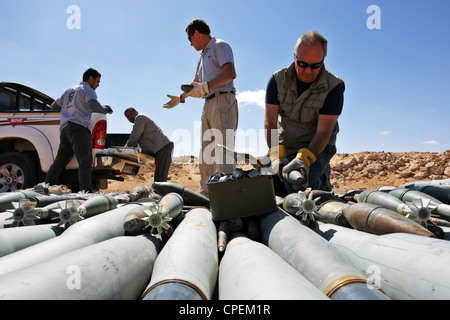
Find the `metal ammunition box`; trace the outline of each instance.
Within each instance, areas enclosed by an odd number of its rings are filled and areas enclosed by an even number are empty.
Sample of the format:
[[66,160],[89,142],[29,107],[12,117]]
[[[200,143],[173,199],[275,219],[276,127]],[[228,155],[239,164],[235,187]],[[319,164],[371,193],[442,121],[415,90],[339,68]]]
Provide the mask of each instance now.
[[272,176],[262,175],[257,177],[231,180],[232,181],[207,183],[210,203],[210,208],[213,220],[217,221],[271,213],[277,210],[274,190]]

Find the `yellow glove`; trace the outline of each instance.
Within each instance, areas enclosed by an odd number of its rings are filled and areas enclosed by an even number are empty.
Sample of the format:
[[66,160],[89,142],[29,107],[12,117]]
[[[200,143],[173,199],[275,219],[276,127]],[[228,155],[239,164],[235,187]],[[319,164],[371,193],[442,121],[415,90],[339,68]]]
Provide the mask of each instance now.
[[316,156],[309,150],[305,148],[299,149],[296,157],[297,159],[301,159],[308,167],[309,168],[316,160]]
[[297,157],[283,167],[282,174],[283,178],[289,183],[293,185],[295,191],[296,190],[301,187],[306,187],[308,182],[309,168],[316,160],[315,156],[312,152],[305,148],[298,150]]
[[287,157],[284,145],[278,145],[280,146],[275,146],[270,148],[269,151],[269,156],[271,160],[271,165],[273,172],[281,177],[281,171],[284,165],[288,163]]

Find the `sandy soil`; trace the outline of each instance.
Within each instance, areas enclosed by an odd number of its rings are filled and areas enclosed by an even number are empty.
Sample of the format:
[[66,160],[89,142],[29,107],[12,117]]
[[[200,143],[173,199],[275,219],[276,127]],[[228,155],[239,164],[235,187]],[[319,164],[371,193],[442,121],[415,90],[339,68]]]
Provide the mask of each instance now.
[[[332,183],[334,186],[333,191],[337,194],[343,194],[347,191],[353,189],[375,189],[383,185],[398,186],[404,183],[417,180],[411,177],[407,178],[402,178],[397,174],[391,172],[384,176],[379,175],[375,175],[369,178],[354,176],[348,179],[336,181],[332,179]],[[174,159],[175,164],[172,164],[169,173],[169,182],[177,183],[197,192],[200,178],[198,166],[192,158],[186,157]],[[124,193],[131,190],[135,187],[146,185],[151,186],[153,182],[154,165],[149,165],[147,172],[138,176],[129,176],[125,175],[123,182],[108,180],[108,190],[103,190],[103,192],[115,192]],[[331,167],[340,162],[347,161],[352,157],[360,157],[362,153],[356,154],[338,154],[334,156],[331,162]],[[252,166],[243,164],[238,166],[246,171],[252,168]],[[405,153],[400,155],[407,158],[412,158],[415,153]]]

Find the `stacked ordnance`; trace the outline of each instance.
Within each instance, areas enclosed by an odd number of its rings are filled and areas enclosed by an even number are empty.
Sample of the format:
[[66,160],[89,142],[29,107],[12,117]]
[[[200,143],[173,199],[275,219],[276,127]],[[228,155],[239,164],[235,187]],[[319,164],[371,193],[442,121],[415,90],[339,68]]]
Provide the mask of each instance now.
[[4,299],[105,299],[182,300],[374,300],[405,299],[450,299],[450,274],[445,267],[450,261],[450,244],[447,240],[450,203],[444,201],[449,188],[418,183],[398,187],[383,187],[378,190],[352,190],[343,195],[315,190],[299,191],[277,201],[277,210],[272,213],[215,221],[212,216],[208,198],[183,186],[172,183],[162,183],[136,188],[125,194],[82,193],[65,195],[53,195],[34,192],[0,195],[3,222],[0,226],[0,296]]

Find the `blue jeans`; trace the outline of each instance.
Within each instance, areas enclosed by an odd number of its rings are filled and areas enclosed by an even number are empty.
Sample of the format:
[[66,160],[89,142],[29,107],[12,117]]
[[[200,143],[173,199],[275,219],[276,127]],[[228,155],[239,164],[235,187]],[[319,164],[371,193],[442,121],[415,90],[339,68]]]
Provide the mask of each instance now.
[[[318,190],[331,191],[330,172],[330,162],[332,158],[336,153],[336,146],[327,145],[323,151],[318,155],[315,162],[311,165],[310,170],[308,177],[308,187],[314,190]],[[294,190],[290,184],[286,182],[282,182],[277,175],[273,176],[275,190],[276,194],[280,196],[284,197],[289,194],[298,192],[298,190]],[[289,157],[288,156],[288,161],[292,161],[296,156],[295,154]]]
[[57,155],[54,162],[50,168],[45,181],[50,185],[54,185],[58,184],[58,180],[60,175],[72,158],[74,154],[79,165],[78,174],[80,191],[93,192],[91,173],[92,175],[92,146],[91,133],[89,129],[83,126],[70,122],[60,131],[60,143]]

